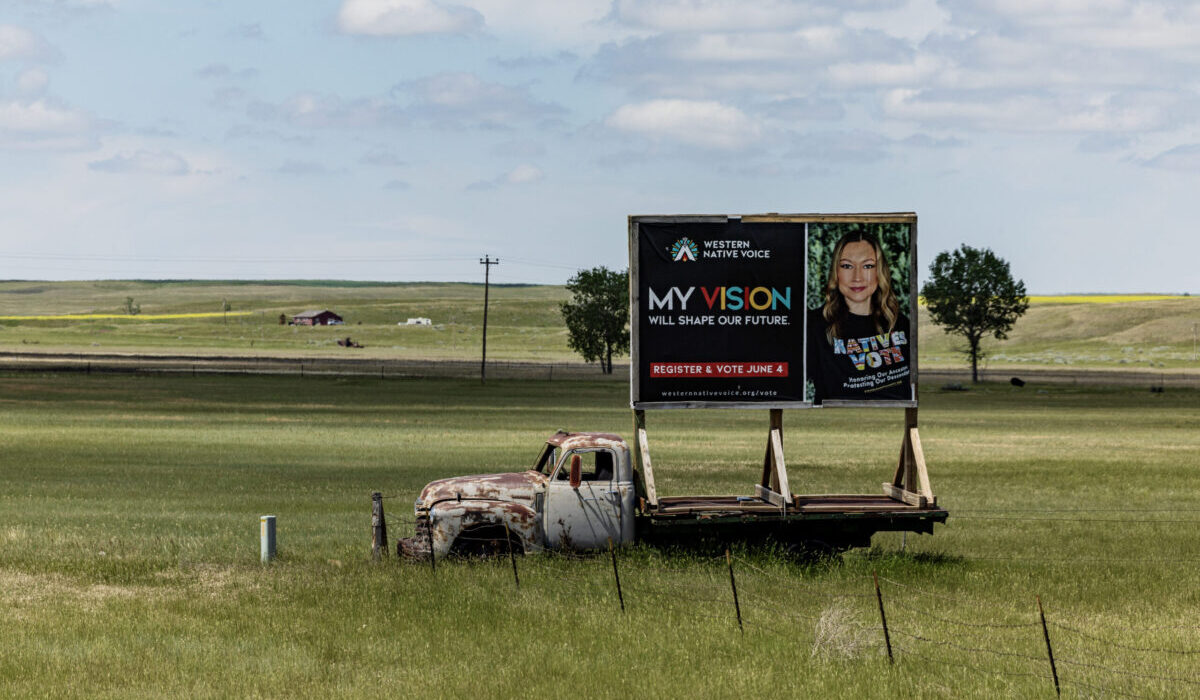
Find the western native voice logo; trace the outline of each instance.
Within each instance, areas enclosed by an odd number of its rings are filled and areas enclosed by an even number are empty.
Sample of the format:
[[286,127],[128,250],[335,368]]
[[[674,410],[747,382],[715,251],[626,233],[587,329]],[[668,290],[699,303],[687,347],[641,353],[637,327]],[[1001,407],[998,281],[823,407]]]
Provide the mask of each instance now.
[[683,261],[696,261],[699,256],[699,252],[697,244],[685,236],[674,243],[670,250],[672,256],[672,260],[676,262]]

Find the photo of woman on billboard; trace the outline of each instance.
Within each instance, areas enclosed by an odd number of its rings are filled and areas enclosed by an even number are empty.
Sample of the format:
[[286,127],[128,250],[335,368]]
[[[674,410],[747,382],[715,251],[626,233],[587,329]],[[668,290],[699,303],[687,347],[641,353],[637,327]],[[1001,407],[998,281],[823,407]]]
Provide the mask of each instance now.
[[[876,236],[867,231],[857,230],[841,236],[833,247],[824,279],[823,304],[808,311],[807,332],[807,356],[808,374],[813,386],[813,402],[818,404],[826,400],[912,400],[909,333],[910,322],[897,296],[887,253]],[[823,273],[810,267],[810,275]]]

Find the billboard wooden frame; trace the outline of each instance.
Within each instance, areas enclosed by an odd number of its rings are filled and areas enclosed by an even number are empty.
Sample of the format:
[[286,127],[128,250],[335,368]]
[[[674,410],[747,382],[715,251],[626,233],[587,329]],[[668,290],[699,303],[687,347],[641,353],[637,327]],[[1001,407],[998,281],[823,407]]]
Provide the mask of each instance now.
[[[636,410],[703,408],[714,409],[767,409],[771,410],[819,408],[897,408],[916,409],[918,402],[918,343],[917,310],[918,306],[917,259],[917,215],[913,212],[894,212],[890,213],[855,213],[833,214],[806,213],[784,214],[776,213],[737,215],[629,215],[628,221],[630,331],[631,335],[630,390],[630,406]],[[639,329],[641,316],[639,290],[638,231],[641,223],[725,223],[738,218],[744,223],[900,223],[909,225],[909,310],[910,378],[913,400],[826,400],[818,405],[810,401],[639,401],[640,380]],[[808,277],[808,255],[804,257],[804,277],[807,284]],[[807,326],[803,330],[807,338]]]

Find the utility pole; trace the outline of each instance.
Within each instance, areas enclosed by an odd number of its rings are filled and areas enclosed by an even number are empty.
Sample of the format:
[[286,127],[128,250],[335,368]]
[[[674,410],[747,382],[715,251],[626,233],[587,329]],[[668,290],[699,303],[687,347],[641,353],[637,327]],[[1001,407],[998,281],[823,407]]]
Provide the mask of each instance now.
[[481,383],[486,383],[486,345],[487,327],[490,267],[500,263],[499,259],[492,259],[487,255],[479,263],[485,266],[485,301],[483,321],[482,353],[481,368]]

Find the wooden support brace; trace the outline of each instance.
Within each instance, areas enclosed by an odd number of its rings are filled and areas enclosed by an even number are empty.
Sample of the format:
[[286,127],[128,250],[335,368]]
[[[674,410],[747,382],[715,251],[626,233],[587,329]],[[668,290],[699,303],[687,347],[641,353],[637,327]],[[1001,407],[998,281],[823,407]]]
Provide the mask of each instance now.
[[789,500],[792,498],[785,461],[782,442],[782,433],[780,428],[772,428],[770,435],[770,446],[772,450],[774,465],[774,476],[773,481],[775,490]]
[[905,430],[902,442],[899,460],[892,482],[882,484],[885,495],[917,507],[936,506],[936,498],[932,493],[917,424],[917,408],[907,408],[905,416]]
[[770,409],[770,425],[766,450],[764,457],[761,483],[756,487],[756,496],[782,508],[786,508],[793,501],[784,456],[782,434],[782,409]]
[[657,508],[659,504],[657,496],[655,483],[648,445],[644,411],[639,410],[635,412],[635,442],[634,451],[644,486],[646,503],[652,508]]
[[910,449],[913,455],[913,462],[917,477],[917,483],[920,493],[932,503],[936,503],[930,484],[929,477],[917,426],[909,429],[909,441]]
[[929,503],[924,496],[909,491],[901,487],[897,487],[889,483],[883,483],[883,488],[884,494],[892,498],[920,508],[926,507]]

